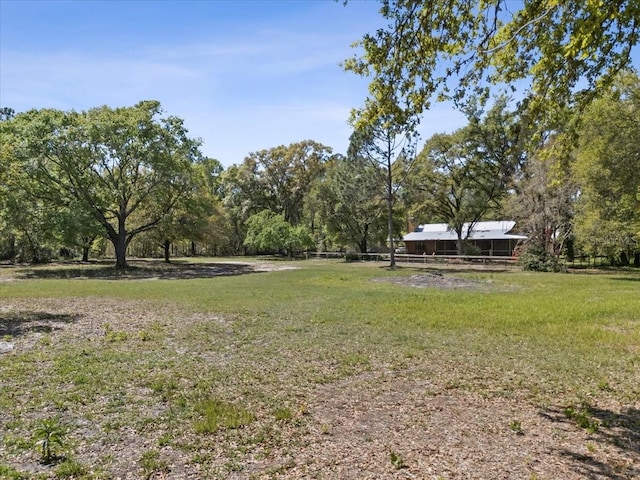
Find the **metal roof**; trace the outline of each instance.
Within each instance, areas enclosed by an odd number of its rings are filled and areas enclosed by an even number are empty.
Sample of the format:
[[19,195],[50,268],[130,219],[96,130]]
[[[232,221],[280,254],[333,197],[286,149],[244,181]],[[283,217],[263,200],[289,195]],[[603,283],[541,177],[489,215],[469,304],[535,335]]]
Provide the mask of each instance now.
[[[518,235],[509,233],[515,226],[515,221],[487,221],[485,222],[477,222],[474,226],[468,238],[470,240],[488,240],[511,239],[526,239],[526,236]],[[442,223],[440,224],[429,224],[419,225],[414,232],[409,233],[403,237],[403,241],[451,240],[453,241],[457,240],[457,235],[455,231],[449,228],[447,224]],[[462,237],[465,238],[467,234],[469,223],[466,223],[463,228],[463,233]]]

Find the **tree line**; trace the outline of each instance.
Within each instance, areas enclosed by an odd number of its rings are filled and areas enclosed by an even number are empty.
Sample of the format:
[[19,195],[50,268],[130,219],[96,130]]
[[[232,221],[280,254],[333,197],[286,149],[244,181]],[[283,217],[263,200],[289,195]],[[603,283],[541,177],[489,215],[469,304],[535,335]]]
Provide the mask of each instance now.
[[[162,256],[168,261],[171,255],[273,253],[289,255],[308,250],[389,250],[394,265],[394,242],[417,223],[446,223],[457,235],[458,254],[471,253],[463,224],[502,218],[516,219],[520,233],[529,237],[520,250],[523,263],[530,268],[555,269],[561,256],[604,255],[613,263],[640,265],[640,79],[629,67],[631,48],[637,43],[640,8],[632,2],[612,2],[594,7],[593,2],[524,2],[516,13],[505,0],[483,4],[481,9],[462,1],[381,0],[381,13],[388,25],[360,41],[361,54],[345,61],[344,69],[371,78],[370,97],[351,116],[352,133],[348,152],[338,153],[312,139],[249,153],[241,164],[224,168],[218,160],[202,156],[199,140],[190,137],[181,118],[165,114],[158,101],[143,101],[131,107],[99,107],[80,112],[43,109],[17,113],[6,107],[0,113],[0,259],[34,263],[60,256],[90,257],[112,253],[118,267],[125,267],[127,255]],[[438,134],[421,143],[415,131],[434,100],[450,98],[466,117],[468,124],[454,132]],[[530,82],[516,102],[505,93],[524,78]],[[490,96],[494,84],[502,94]]]
[[[118,266],[125,266],[127,250],[168,259],[171,245],[180,244],[185,254],[295,253],[308,250],[365,252],[388,247],[389,205],[395,239],[418,223],[445,222],[458,234],[460,254],[469,253],[463,223],[505,218],[516,219],[520,232],[530,237],[523,251],[537,262],[552,262],[562,255],[606,255],[615,263],[638,263],[640,226],[640,80],[636,74],[624,72],[603,95],[574,117],[568,112],[564,126],[546,133],[534,147],[520,139],[524,127],[521,113],[511,109],[507,96],[498,97],[486,111],[477,102],[466,109],[468,124],[452,133],[435,134],[414,151],[404,146],[393,158],[375,148],[381,138],[355,129],[347,154],[332,153],[332,148],[310,140],[250,153],[241,164],[223,168],[219,161],[201,156],[199,142],[189,137],[181,119],[164,115],[159,102],[147,101],[125,108],[100,107],[79,113],[44,109],[15,114],[5,109],[1,123],[2,143],[0,253],[4,260],[37,262],[72,253],[86,260],[110,247]],[[393,131],[381,144],[389,146],[396,137]]]

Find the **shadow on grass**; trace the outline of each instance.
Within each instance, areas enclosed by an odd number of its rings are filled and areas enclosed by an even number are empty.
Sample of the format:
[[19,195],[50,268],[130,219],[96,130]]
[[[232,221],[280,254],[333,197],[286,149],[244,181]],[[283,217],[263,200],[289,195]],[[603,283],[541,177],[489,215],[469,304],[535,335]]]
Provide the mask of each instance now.
[[18,312],[6,312],[0,313],[0,338],[8,334],[12,337],[16,337],[30,333],[50,333],[61,328],[60,324],[73,322],[80,318],[80,315],[57,314],[52,314],[44,312],[20,311]]
[[124,269],[118,269],[111,265],[98,264],[84,265],[50,265],[22,269],[15,277],[25,279],[94,279],[117,280],[148,279],[191,279],[257,273],[251,264],[231,263],[167,263],[151,261],[130,262],[128,267]]
[[636,282],[640,282],[640,275],[636,277],[630,277],[632,276],[626,277],[612,277],[612,280],[621,281]]
[[580,413],[567,414],[567,409],[556,408],[546,409],[540,413],[542,417],[556,423],[569,424],[576,428],[586,428],[592,437],[594,442],[606,445],[603,449],[620,455],[608,455],[609,461],[605,462],[588,453],[565,449],[558,453],[571,461],[576,471],[583,478],[605,478],[613,480],[626,480],[632,478],[640,478],[640,409],[631,407],[619,412],[591,407],[576,410]]

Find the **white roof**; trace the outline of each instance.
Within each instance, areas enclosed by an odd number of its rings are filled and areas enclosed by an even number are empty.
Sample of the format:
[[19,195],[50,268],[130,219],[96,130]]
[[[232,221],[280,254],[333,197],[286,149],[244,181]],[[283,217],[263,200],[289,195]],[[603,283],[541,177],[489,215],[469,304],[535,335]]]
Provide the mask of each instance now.
[[[485,239],[489,240],[506,239],[526,239],[526,236],[518,235],[509,233],[515,226],[515,221],[487,221],[485,222],[477,222],[474,226],[469,237],[470,240],[480,240]],[[457,235],[455,231],[449,228],[447,224],[442,223],[440,224],[429,224],[419,225],[414,232],[408,234],[403,237],[403,241],[450,240],[457,240]],[[463,228],[463,233],[462,237],[466,238],[469,223],[466,223]]]

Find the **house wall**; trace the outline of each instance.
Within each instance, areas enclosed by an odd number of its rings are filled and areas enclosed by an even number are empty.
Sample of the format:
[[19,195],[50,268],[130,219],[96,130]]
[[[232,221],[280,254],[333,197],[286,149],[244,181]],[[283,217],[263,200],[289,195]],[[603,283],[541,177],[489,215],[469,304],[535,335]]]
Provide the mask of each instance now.
[[[456,241],[447,240],[445,241],[426,240],[424,241],[404,241],[407,248],[407,253],[417,255],[457,255]],[[518,240],[510,239],[503,239],[495,240],[483,239],[481,240],[470,240],[469,242],[481,249],[481,254],[489,256],[513,256],[513,252]]]

